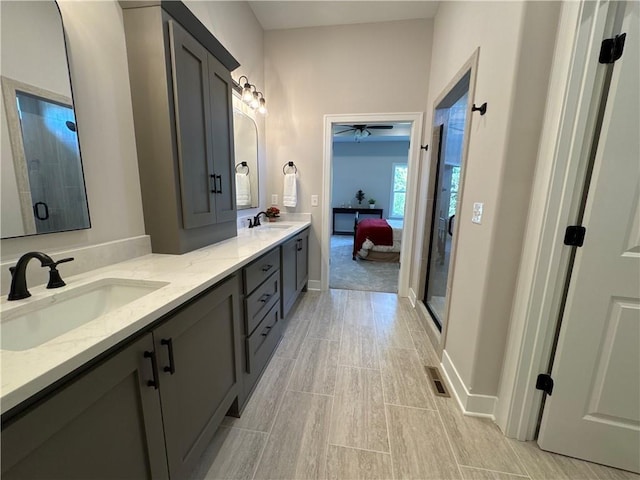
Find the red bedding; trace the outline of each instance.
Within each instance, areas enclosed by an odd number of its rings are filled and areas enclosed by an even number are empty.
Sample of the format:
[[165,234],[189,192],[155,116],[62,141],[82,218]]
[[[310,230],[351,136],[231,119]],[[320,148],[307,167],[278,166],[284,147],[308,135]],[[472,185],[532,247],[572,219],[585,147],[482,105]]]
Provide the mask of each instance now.
[[376,245],[393,245],[393,231],[391,227],[385,219],[364,219],[358,222],[356,233],[354,253],[355,255],[362,247],[362,245],[367,238],[372,241]]

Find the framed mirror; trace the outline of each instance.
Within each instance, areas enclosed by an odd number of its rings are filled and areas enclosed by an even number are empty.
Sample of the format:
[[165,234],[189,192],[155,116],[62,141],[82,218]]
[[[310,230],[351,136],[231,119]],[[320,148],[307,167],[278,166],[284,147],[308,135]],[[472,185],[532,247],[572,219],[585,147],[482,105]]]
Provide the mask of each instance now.
[[73,107],[73,100],[62,20],[57,4],[52,0],[27,2],[3,0],[0,4],[2,62],[1,67],[2,95],[0,109],[1,119],[1,215],[0,236],[5,238],[91,228],[78,135],[78,128]]
[[234,108],[234,138],[236,181],[236,202],[238,210],[258,207],[259,203],[258,182],[258,133],[257,126],[252,118],[238,110]]

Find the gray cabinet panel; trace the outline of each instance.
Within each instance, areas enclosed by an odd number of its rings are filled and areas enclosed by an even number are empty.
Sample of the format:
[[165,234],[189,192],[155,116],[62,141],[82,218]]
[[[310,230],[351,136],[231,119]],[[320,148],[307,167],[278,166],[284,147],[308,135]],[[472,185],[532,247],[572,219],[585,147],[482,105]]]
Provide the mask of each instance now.
[[308,249],[309,231],[305,230],[298,235],[297,240],[296,271],[296,290],[299,292],[306,288],[306,286],[308,279]]
[[[123,7],[123,18],[125,30],[139,169],[146,231],[151,237],[152,248],[155,253],[181,254],[237,235],[233,163],[231,88],[232,83],[230,72],[220,65],[207,47],[198,41],[162,8],[168,7],[168,2],[150,2],[138,8]],[[199,24],[199,37],[210,35],[194,16],[193,21]]]
[[215,136],[212,140],[213,168],[216,209],[217,222],[236,221],[235,194],[234,146],[233,139],[232,81],[229,71],[219,62],[213,56],[209,55],[208,59],[209,75],[210,105],[213,131]]
[[216,223],[216,215],[211,186],[214,179],[210,177],[213,167],[210,133],[211,129],[208,60],[209,55],[205,48],[194,39],[175,22],[169,21],[171,48],[178,151],[178,161],[180,178],[183,221],[184,228],[193,228]]
[[150,333],[138,340],[58,392],[2,430],[2,478],[39,479],[141,478],[156,479],[168,478],[159,396],[156,390],[146,384],[154,378],[149,359],[144,358],[144,352],[154,350]]
[[240,350],[239,279],[234,276],[182,310],[153,331],[160,372],[160,391],[170,473],[172,478],[183,478],[189,474],[211,439],[223,417],[239,393],[240,361]]
[[297,250],[298,246],[297,237],[295,237],[282,244],[281,249],[281,292],[282,303],[281,314],[282,318],[286,318],[296,298],[297,283],[296,279],[297,271]]
[[267,314],[251,336],[247,337],[246,342],[246,368],[245,383],[252,388],[266,366],[280,338],[282,332],[279,306],[277,303]]

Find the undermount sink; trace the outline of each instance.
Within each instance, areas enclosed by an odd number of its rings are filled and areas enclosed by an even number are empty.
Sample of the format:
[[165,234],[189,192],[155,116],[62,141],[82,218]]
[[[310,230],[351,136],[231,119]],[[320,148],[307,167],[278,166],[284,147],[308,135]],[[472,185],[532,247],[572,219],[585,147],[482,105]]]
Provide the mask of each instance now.
[[274,229],[278,230],[283,229],[287,229],[291,227],[290,225],[277,224],[273,223],[275,224],[263,224],[258,227],[254,227],[263,230],[270,230]]
[[39,300],[35,300],[20,307],[2,313],[0,328],[1,332],[0,348],[4,350],[21,351],[36,347],[68,332],[159,289],[168,283],[162,282],[110,278],[101,280],[60,292]]

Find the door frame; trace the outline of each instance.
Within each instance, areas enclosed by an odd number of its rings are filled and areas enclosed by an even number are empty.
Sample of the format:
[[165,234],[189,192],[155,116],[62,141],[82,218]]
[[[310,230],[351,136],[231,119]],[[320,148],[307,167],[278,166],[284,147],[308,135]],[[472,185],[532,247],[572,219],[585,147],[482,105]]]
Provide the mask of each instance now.
[[332,216],[331,211],[331,202],[333,147],[333,139],[332,124],[337,123],[350,123],[355,124],[407,122],[411,124],[410,142],[409,146],[405,214],[401,243],[400,266],[398,285],[398,296],[403,297],[409,296],[409,282],[411,253],[413,249],[414,231],[414,221],[416,214],[416,204],[418,185],[418,165],[420,154],[420,141],[423,125],[423,112],[408,112],[404,113],[328,114],[324,115],[323,170],[323,178],[322,197],[324,201],[322,207],[323,220],[321,228],[321,271],[320,288],[324,291],[329,289],[330,236]]
[[550,360],[565,280],[568,270],[570,251],[562,242],[565,227],[572,224],[578,213],[591,136],[594,126],[598,95],[603,83],[603,70],[597,61],[601,40],[612,34],[613,23],[608,19],[611,4],[603,0],[594,2],[582,0],[563,4],[559,25],[546,109],[531,198],[531,202],[518,278],[497,403],[494,413],[496,422],[506,436],[522,440],[534,440],[542,401],[542,392],[535,389],[536,375],[546,372]]

